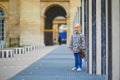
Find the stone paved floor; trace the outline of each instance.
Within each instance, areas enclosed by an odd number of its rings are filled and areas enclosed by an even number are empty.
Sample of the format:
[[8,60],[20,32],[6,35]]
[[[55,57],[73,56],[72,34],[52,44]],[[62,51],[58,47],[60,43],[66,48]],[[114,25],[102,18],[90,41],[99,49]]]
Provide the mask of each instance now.
[[[24,54],[15,54],[13,58],[0,58],[0,80],[7,80],[11,77],[15,76],[15,75],[23,70],[29,66],[33,63],[37,61],[39,59],[44,56],[57,47],[58,46],[46,46],[48,47],[43,47],[34,51],[28,52]],[[17,80],[19,80],[18,78]]]
[[50,52],[45,56],[42,58],[41,58],[22,71],[17,74],[13,77],[8,80],[105,80],[105,75],[102,76],[98,75],[91,75],[87,73],[86,72],[86,65],[84,61],[83,64],[83,71],[79,72],[73,71],[71,71],[71,67],[72,68],[74,63],[73,60],[73,56],[72,52],[68,49],[66,45],[62,45],[58,47],[51,52]]

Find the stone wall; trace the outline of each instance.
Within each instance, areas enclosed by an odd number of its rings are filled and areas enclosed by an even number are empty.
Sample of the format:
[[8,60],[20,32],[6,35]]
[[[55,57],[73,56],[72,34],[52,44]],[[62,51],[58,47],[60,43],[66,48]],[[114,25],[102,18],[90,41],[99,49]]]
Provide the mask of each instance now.
[[0,7],[2,6],[5,10],[7,14],[6,23],[6,44],[8,47],[10,43],[13,43],[9,41],[11,40],[9,39],[20,38],[20,45],[25,45],[40,44],[44,45],[44,36],[43,32],[44,26],[44,19],[42,18],[45,18],[43,14],[44,14],[44,10],[47,10],[50,6],[48,5],[53,4],[61,4],[66,11],[67,15],[66,16],[67,18],[68,32],[69,33],[68,38],[68,42],[70,38],[69,36],[73,32],[73,21],[75,14],[77,10],[77,7],[80,6],[80,0],[66,0],[62,2],[63,1],[53,1],[51,0],[51,2],[45,1],[44,5],[40,0],[0,0]]
[[40,44],[41,39],[40,36],[41,36],[40,31],[40,1],[38,0],[20,0],[20,45],[27,45]]
[[70,32],[72,35],[73,29],[73,24],[77,10],[78,7],[82,5],[80,5],[80,0],[70,0]]
[[[9,20],[8,31],[9,29],[8,33],[9,33],[8,40],[9,46],[13,41],[14,43],[13,39],[19,38],[20,32],[20,16],[19,12],[20,4],[19,0],[9,0],[9,9],[8,7],[9,11]],[[17,43],[16,42],[17,46],[19,44],[18,41],[16,41]]]

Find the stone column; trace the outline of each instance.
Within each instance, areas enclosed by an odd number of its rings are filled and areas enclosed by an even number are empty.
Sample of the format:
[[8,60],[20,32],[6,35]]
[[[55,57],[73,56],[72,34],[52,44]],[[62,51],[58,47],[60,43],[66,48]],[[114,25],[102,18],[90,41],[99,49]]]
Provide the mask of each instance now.
[[58,42],[58,23],[53,23],[53,41],[55,41],[55,43]]
[[96,41],[97,45],[96,43],[96,63],[97,61],[96,66],[96,74],[101,74],[101,0],[96,0],[96,39],[97,37]]
[[120,10],[119,12],[120,8],[120,3],[119,5],[120,1],[118,0],[111,0],[112,2],[111,1],[112,5],[112,80],[120,80]]
[[106,39],[107,43],[107,47],[106,45],[107,49],[107,58],[106,62],[107,64],[107,68],[106,73],[107,71],[106,80],[120,80],[120,12],[119,14],[120,8],[120,1],[118,0],[106,0],[106,6],[107,14],[106,12],[107,17],[107,21],[106,19],[107,25],[107,29],[106,27],[107,31],[106,30],[107,37],[107,41]]
[[73,31],[71,31],[71,27],[72,29],[74,28],[70,26],[70,15],[66,15],[67,23],[67,45],[69,45],[70,40],[71,36],[69,35],[71,35]]
[[89,62],[88,67],[89,65],[89,73],[92,74],[92,0],[90,0],[89,3],[89,60],[88,60]]
[[102,51],[101,46],[102,46],[101,41],[102,40],[101,35],[102,30],[101,29],[101,0],[90,0],[89,3],[89,61],[88,59],[89,63],[88,66],[89,70],[88,70],[90,74],[100,74],[101,76],[102,72],[100,71],[102,71],[101,64],[101,60],[102,62],[101,58],[102,60],[101,53],[101,49]]
[[40,38],[41,40],[40,41],[41,45],[45,45],[44,40],[44,29],[45,25],[44,27],[45,21],[46,16],[45,15],[41,15],[41,19],[40,26],[41,24],[40,29],[40,36],[41,34]]
[[82,32],[84,35],[84,0],[82,0]]
[[108,0],[106,0],[106,69],[107,67],[106,72],[106,80],[108,80]]

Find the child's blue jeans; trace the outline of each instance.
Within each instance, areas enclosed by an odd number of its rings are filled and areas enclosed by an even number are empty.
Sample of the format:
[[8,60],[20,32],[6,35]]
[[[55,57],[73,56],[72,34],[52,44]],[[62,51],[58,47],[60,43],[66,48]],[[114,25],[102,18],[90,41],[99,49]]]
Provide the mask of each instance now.
[[74,53],[75,65],[76,68],[82,68],[82,60],[81,56],[77,53]]

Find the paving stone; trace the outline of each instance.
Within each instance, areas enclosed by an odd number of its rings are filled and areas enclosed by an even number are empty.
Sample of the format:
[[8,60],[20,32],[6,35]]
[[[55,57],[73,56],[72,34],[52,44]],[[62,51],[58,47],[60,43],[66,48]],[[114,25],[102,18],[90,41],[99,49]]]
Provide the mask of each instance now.
[[28,67],[10,79],[8,80],[105,80],[105,75],[99,76],[101,75],[91,75],[86,72],[86,62],[83,62],[83,70],[80,72],[75,71],[71,71],[71,67],[72,68],[74,64],[73,53],[68,49],[66,45],[62,45],[56,48],[56,49],[49,53],[45,56],[42,58],[38,60]]

